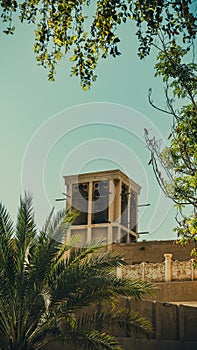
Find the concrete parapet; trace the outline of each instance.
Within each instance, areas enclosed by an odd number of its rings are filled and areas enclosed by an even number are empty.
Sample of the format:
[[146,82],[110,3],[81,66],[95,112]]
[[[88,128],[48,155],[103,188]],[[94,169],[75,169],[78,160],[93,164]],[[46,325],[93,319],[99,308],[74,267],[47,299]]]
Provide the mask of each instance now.
[[163,302],[176,302],[181,304],[183,302],[197,302],[197,281],[178,281],[180,282],[172,281],[174,282],[169,282],[155,283],[157,290],[152,300],[155,300]]
[[[117,269],[121,269],[121,277],[128,277],[134,279],[138,279],[147,280],[153,282],[162,282],[167,281],[165,282],[176,281],[192,281],[197,280],[197,269],[194,269],[193,264],[193,258],[188,261],[172,261],[172,254],[165,254],[165,262],[151,263],[142,262],[139,264],[135,264],[124,266]],[[120,274],[117,275],[120,276]]]

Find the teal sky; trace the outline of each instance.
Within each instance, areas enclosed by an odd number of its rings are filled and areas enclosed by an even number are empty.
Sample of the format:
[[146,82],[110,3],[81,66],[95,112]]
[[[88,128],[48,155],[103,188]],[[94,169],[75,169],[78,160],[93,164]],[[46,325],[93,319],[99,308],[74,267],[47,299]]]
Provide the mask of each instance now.
[[77,171],[83,172],[104,170],[120,168],[142,187],[139,203],[151,203],[150,207],[144,210],[140,209],[139,231],[149,231],[149,235],[141,237],[144,239],[170,239],[175,237],[172,228],[176,225],[170,201],[165,199],[161,193],[153,174],[152,170],[148,165],[150,156],[143,140],[143,129],[147,126],[155,134],[167,139],[170,129],[170,118],[156,111],[149,105],[147,97],[149,87],[153,89],[154,100],[159,104],[163,102],[163,90],[161,82],[153,76],[154,55],[143,61],[139,60],[136,53],[136,40],[129,27],[121,30],[122,41],[120,47],[122,55],[115,59],[111,58],[101,61],[97,70],[98,77],[96,82],[90,91],[82,91],[78,79],[69,77],[69,65],[64,59],[59,65],[55,82],[48,82],[47,73],[43,68],[37,66],[32,49],[33,45],[33,27],[19,24],[13,37],[0,34],[1,46],[1,56],[0,75],[1,79],[0,110],[1,126],[0,130],[1,148],[1,178],[0,199],[8,208],[12,216],[15,218],[20,194],[26,189],[31,191],[34,198],[37,221],[40,226],[54,204],[57,209],[62,208],[65,202],[57,203],[53,200],[60,196],[64,188],[62,176]]

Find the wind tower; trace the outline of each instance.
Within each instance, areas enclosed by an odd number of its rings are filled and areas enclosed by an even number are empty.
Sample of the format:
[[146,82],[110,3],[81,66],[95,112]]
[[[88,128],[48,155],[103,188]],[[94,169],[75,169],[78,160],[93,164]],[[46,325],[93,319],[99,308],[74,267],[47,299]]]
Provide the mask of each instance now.
[[141,187],[120,170],[112,170],[108,171],[95,172],[77,175],[64,176],[67,199],[66,206],[67,210],[74,209],[78,210],[78,215],[68,230],[67,235],[67,239],[73,235],[80,235],[81,240],[81,244],[85,244],[91,241],[105,240],[106,244],[117,243],[126,243],[135,242],[138,237],[138,198]]

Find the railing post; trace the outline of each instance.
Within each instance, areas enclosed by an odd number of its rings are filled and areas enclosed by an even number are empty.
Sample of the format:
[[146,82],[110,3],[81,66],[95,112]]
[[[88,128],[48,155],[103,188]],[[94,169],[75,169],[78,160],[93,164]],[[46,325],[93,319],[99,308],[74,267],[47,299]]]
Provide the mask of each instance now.
[[143,262],[141,263],[142,269],[142,279],[144,282],[145,278],[145,262]]
[[[120,266],[116,268],[116,277],[121,279],[123,276],[123,266]],[[124,259],[125,258],[121,259],[124,260]]]
[[165,260],[165,282],[167,282],[171,281],[172,275],[172,262],[171,257],[172,259],[172,254],[164,254]]

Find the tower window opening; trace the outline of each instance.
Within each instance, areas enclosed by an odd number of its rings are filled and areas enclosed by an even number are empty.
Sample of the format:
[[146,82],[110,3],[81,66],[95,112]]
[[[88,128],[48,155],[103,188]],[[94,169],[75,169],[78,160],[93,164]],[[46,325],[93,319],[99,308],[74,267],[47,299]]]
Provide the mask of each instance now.
[[78,215],[77,216],[74,220],[73,225],[87,225],[88,221],[88,193],[89,185],[88,183],[85,183],[81,184],[73,184],[72,189],[72,207],[78,211]]
[[92,224],[108,223],[109,221],[108,216],[109,208],[109,181],[107,180],[105,181],[93,182],[92,201]]
[[133,191],[131,192],[130,205],[130,230],[136,233],[137,231],[137,194]]
[[128,227],[128,195],[129,189],[127,185],[123,183],[122,185],[121,194],[121,224],[124,226]]

